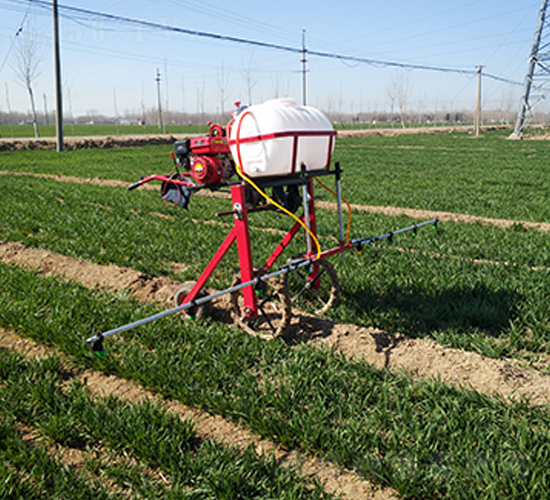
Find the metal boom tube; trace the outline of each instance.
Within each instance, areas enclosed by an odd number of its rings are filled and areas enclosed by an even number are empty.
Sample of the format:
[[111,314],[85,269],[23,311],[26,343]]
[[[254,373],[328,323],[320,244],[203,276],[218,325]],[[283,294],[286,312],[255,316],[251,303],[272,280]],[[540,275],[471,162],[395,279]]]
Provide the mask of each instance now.
[[[207,296],[191,300],[191,301],[176,307],[116,328],[100,334],[97,334],[84,340],[83,345],[97,342],[101,342],[104,338],[144,325],[151,322],[205,303],[215,299],[226,294],[238,291],[250,286],[253,286],[261,282],[299,269],[313,264],[320,259],[317,258],[305,258],[300,260],[296,260],[283,266],[276,271],[255,278]],[[354,248],[360,250],[364,245],[376,242],[385,239],[390,239],[395,235],[410,231],[415,231],[419,228],[431,224],[436,226],[438,222],[437,217],[430,220],[378,236],[353,240],[350,245],[341,245],[325,252],[323,252],[320,258],[341,253]]]

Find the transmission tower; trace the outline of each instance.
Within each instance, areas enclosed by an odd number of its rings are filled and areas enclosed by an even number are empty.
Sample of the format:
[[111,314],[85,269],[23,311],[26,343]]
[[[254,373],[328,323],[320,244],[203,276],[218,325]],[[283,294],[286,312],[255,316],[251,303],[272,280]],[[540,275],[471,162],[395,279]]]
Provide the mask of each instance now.
[[546,19],[546,15],[548,0],[542,0],[538,21],[530,56],[527,73],[525,79],[524,89],[514,131],[509,138],[517,138],[521,137],[526,123],[530,118],[533,110],[538,103],[545,98],[550,86],[550,29]]

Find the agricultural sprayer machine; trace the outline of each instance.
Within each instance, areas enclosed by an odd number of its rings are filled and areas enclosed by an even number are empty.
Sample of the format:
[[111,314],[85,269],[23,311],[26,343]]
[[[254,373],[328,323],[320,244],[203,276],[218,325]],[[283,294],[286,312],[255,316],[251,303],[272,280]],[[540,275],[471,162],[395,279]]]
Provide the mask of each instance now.
[[[293,307],[311,306],[319,315],[325,312],[338,300],[339,282],[335,269],[327,258],[352,250],[360,252],[365,245],[405,232],[415,233],[421,226],[437,224],[438,220],[433,219],[373,237],[350,239],[351,209],[348,203],[348,220],[345,226],[342,208],[343,202],[347,204],[341,193],[341,168],[337,161],[331,169],[331,160],[336,133],[327,117],[314,108],[297,105],[293,99],[276,99],[257,106],[239,107],[227,127],[211,124],[208,136],[177,141],[172,156],[175,169],[168,175],[150,175],[129,186],[130,191],[152,181],[161,181],[161,195],[167,202],[188,209],[192,194],[200,190],[229,191],[231,199],[231,210],[216,213],[217,217],[232,217],[233,226],[198,279],[184,284],[175,294],[173,308],[143,319],[88,338],[83,343],[91,344],[94,351],[103,352],[103,338],[179,312],[192,316],[204,315],[210,301],[230,293],[231,314],[236,324],[249,333],[269,340],[287,334]],[[274,211],[286,214],[294,223],[263,264],[254,266],[250,238],[249,213]],[[336,196],[339,226],[338,244],[331,249],[322,249],[318,239],[314,188],[316,184]],[[229,288],[215,293],[207,293],[206,283],[234,243],[237,247],[238,269]],[[305,250],[297,255],[282,257],[292,240],[302,231],[305,236]],[[327,178],[334,178],[334,190],[326,185]]]

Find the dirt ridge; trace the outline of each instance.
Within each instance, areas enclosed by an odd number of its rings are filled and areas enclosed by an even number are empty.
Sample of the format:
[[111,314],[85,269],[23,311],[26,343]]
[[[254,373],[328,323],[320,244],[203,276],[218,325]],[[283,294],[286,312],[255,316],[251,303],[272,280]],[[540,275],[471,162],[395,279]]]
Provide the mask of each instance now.
[[[176,401],[166,401],[160,396],[131,381],[112,375],[108,375],[92,370],[86,370],[76,376],[93,395],[100,397],[114,396],[131,403],[147,401],[165,404],[169,413],[182,419],[188,419],[193,422],[199,438],[206,440],[210,438],[244,449],[252,444],[259,456],[269,456],[273,454],[280,464],[289,468],[297,468],[304,477],[313,476],[318,478],[327,491],[340,495],[342,499],[359,500],[389,500],[396,497],[394,490],[387,488],[378,489],[352,471],[345,470],[313,456],[305,456],[297,452],[288,452],[271,441],[259,437],[244,427],[228,421],[219,416],[210,414],[199,409],[189,407]],[[40,344],[0,327],[0,347],[18,352],[29,357],[44,357],[50,355],[59,355],[64,358],[58,349]]]
[[[376,329],[338,322],[294,310],[291,327],[293,334],[313,344],[320,344],[343,353],[350,358],[361,358],[377,367],[395,370],[403,369],[412,371],[421,377],[435,377],[447,384],[457,387],[468,387],[489,395],[498,395],[515,400],[521,397],[529,399],[532,405],[541,406],[550,403],[550,378],[535,368],[522,366],[516,359],[490,359],[473,352],[443,347],[431,340],[410,338]],[[134,270],[113,265],[104,266],[43,250],[32,249],[18,242],[0,242],[0,258],[2,262],[15,264],[28,269],[37,269],[40,274],[61,276],[89,287],[103,288],[114,292],[127,290],[139,300],[166,303],[171,300],[180,283],[169,278],[152,278]],[[224,300],[219,300],[216,307],[226,307]],[[543,369],[550,365],[541,363],[536,368]]]
[[[148,145],[158,145],[173,144],[175,141],[190,137],[196,137],[204,134],[163,134],[137,135],[103,136],[80,136],[64,137],[64,145],[66,150],[88,149],[92,148],[103,149],[127,147],[136,147]],[[54,150],[57,146],[57,139],[54,137],[47,137],[39,138],[30,137],[26,138],[0,138],[0,151],[44,150]]]
[[[94,148],[103,149],[111,148],[132,147],[148,145],[172,144],[177,140],[181,140],[187,138],[204,136],[206,134],[192,133],[183,133],[179,134],[165,133],[163,134],[127,134],[123,135],[67,136],[63,138],[65,149],[70,150]],[[450,126],[415,127],[401,128],[382,128],[347,130],[337,130],[338,137],[342,138],[351,137],[392,137],[401,135],[464,132],[473,132],[473,126],[463,125]],[[41,150],[52,150],[57,148],[57,137],[25,137],[23,138],[0,138],[0,151]],[[488,125],[481,127],[483,131],[514,129],[507,125]]]

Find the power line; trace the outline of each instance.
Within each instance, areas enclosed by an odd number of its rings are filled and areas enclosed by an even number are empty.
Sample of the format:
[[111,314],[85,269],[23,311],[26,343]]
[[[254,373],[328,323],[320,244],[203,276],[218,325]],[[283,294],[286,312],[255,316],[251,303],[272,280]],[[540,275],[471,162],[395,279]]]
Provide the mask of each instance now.
[[[203,31],[170,26],[155,22],[137,19],[70,6],[59,5],[60,10],[90,17],[98,17],[112,21],[135,25],[163,31],[170,31],[187,35],[213,39],[223,41],[279,50],[303,55],[304,49],[284,45]],[[363,57],[308,50],[307,55],[339,60],[343,62],[347,61],[361,63],[379,67],[389,67],[413,70],[419,70],[466,75],[471,76],[477,74],[477,70],[473,69],[469,70],[428,65],[379,60]],[[495,75],[483,73],[486,77],[499,81],[516,85],[523,85],[519,82],[515,82]],[[51,4],[43,0],[26,0],[30,3],[50,10]]]
[[19,27],[14,35],[7,53],[0,67],[0,73],[1,73],[10,55],[16,40],[19,35],[23,30],[23,27],[29,12],[28,8],[24,15]]
[[208,2],[204,2],[199,0],[160,0],[174,6],[181,7],[192,10],[200,14],[217,19],[222,19],[229,22],[233,25],[239,25],[247,28],[253,25],[255,29],[281,37],[296,39],[296,33],[287,29],[271,25],[257,19],[246,16],[241,13],[237,13],[233,10],[224,8],[217,5],[212,7]]
[[[166,31],[171,31],[183,34],[200,37],[251,45],[265,48],[269,48],[297,53],[301,53],[302,49],[290,47],[278,44],[247,39],[227,35],[223,35],[214,33],[170,26],[154,22],[130,18],[122,16],[94,11],[71,6],[60,6],[58,7],[63,10],[94,17],[98,17],[114,21]],[[27,0],[28,2],[48,9],[51,7],[49,3],[43,0]]]

